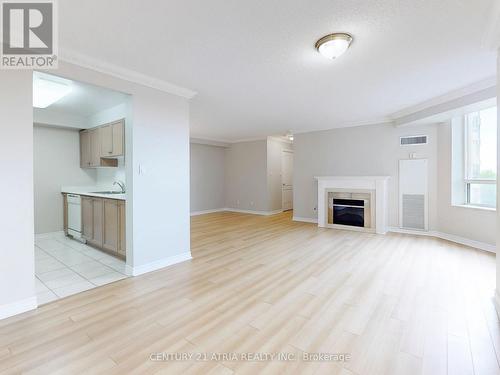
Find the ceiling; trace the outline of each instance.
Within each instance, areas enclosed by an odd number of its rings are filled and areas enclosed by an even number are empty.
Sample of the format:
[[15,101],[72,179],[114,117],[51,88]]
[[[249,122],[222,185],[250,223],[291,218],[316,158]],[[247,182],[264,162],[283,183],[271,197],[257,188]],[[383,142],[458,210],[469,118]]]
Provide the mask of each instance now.
[[[121,66],[196,91],[191,107],[191,136],[228,141],[257,138],[288,131],[300,132],[387,121],[390,115],[406,108],[493,76],[496,72],[496,52],[481,46],[493,0],[330,0],[228,1],[156,0],[142,1],[126,0],[88,1],[66,0],[59,3],[60,51],[71,50],[106,63]],[[326,34],[339,31],[350,32],[355,38],[349,50],[336,61],[327,60],[314,50],[315,41]]]
[[68,114],[83,117],[88,117],[95,114],[100,111],[110,108],[123,103],[126,101],[127,95],[116,91],[76,81],[68,80],[51,74],[34,72],[34,80],[38,76],[42,78],[59,82],[71,86],[71,92],[56,102],[47,107],[46,110],[53,112]]

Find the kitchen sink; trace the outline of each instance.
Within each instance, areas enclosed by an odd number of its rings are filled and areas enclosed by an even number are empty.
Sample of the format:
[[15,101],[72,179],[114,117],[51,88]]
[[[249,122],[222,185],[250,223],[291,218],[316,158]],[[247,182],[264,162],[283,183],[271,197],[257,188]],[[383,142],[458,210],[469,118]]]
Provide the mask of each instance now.
[[123,192],[119,191],[94,191],[96,192],[92,192],[90,193],[99,194],[124,194]]

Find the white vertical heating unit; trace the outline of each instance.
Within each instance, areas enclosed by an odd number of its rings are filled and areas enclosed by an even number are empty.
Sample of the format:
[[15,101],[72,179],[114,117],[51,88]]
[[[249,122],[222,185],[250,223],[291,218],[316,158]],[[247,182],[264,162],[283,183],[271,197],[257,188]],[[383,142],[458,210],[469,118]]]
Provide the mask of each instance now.
[[428,231],[428,159],[411,159],[409,160],[399,160],[399,219],[400,227],[406,229],[421,230]]

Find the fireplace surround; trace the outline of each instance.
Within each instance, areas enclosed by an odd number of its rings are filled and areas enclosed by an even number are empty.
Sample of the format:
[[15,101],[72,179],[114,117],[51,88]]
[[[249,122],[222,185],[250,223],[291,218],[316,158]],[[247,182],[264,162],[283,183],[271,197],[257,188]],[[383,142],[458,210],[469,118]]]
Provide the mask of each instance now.
[[314,178],[318,181],[318,226],[328,228],[332,228],[361,231],[383,234],[387,233],[387,182],[390,176],[319,176]]

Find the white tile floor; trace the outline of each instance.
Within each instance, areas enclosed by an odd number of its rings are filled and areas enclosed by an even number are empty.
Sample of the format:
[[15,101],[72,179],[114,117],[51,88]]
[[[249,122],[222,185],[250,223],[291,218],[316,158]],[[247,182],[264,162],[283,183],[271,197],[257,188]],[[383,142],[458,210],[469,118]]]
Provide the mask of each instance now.
[[39,305],[74,294],[119,280],[127,277],[125,270],[125,262],[79,242],[66,237],[60,232],[35,236],[35,260],[36,292]]

